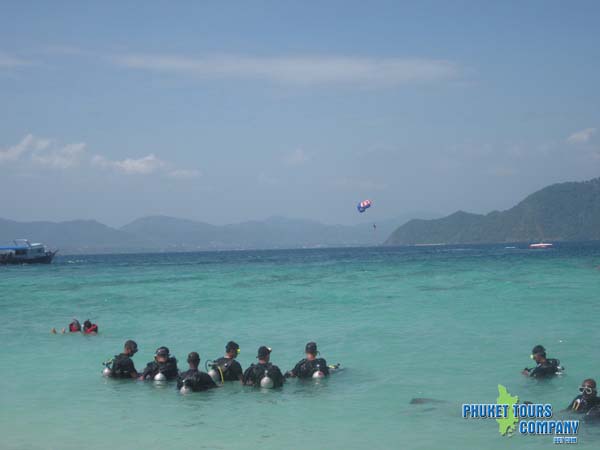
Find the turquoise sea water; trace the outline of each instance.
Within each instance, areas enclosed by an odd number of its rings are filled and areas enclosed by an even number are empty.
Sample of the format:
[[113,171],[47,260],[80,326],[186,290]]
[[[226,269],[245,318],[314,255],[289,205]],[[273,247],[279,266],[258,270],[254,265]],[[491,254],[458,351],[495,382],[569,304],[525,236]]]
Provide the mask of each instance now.
[[[567,406],[584,377],[600,377],[598,341],[600,337],[600,245],[569,244],[548,250],[505,249],[501,246],[392,249],[383,248],[145,255],[60,256],[53,265],[0,267],[0,300],[3,373],[0,379],[0,432],[3,449],[189,448],[228,449],[413,449],[464,448],[471,449],[547,448],[553,445],[551,436],[501,436],[494,420],[462,420],[461,403],[495,403],[499,382],[524,401],[551,402],[556,410]],[[305,342],[315,340],[330,363],[341,362],[346,370],[318,384],[290,382],[280,391],[262,391],[231,384],[215,391],[181,397],[171,385],[163,389],[150,383],[108,380],[101,377],[102,362],[120,351],[125,339],[136,339],[140,349],[133,362],[141,370],[158,346],[167,345],[184,369],[187,352],[198,351],[203,359],[219,357],[227,340],[234,339],[241,345],[240,361],[245,369],[253,361],[259,344],[273,347],[272,361],[286,371],[301,358]],[[519,375],[522,368],[532,364],[528,357],[531,347],[540,342],[567,367],[565,376],[541,384]],[[73,316],[98,322],[100,336],[50,335],[50,327],[65,327]],[[577,448],[599,448],[600,428],[582,425]],[[412,397],[430,397],[448,402],[430,405],[409,405]]]

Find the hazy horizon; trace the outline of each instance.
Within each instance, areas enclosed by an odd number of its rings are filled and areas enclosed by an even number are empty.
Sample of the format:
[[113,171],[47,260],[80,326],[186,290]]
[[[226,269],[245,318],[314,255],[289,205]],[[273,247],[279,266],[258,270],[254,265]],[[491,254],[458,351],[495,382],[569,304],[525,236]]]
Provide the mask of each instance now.
[[[91,219],[117,227],[143,216],[164,215],[222,225],[277,216],[348,225],[385,220],[416,212],[444,215],[460,210],[479,213],[508,209],[533,192],[556,182],[589,180],[600,175],[600,118],[598,2],[585,1],[572,4],[557,1],[509,2],[482,5],[478,2],[336,2],[300,4],[268,1],[250,4],[241,2],[178,5],[134,3],[75,4],[68,2],[30,4],[4,3],[0,26],[0,217],[19,221]],[[356,203],[369,197],[374,206],[363,215],[357,214]]]
[[22,223],[43,222],[48,222],[59,223],[83,220],[90,220],[99,222],[112,228],[119,229],[138,220],[143,219],[160,217],[181,220],[185,220],[217,226],[221,226],[236,225],[249,222],[265,222],[277,220],[302,221],[309,221],[320,224],[330,226],[362,226],[367,225],[371,227],[373,223],[382,222],[397,222],[399,226],[402,221],[413,219],[429,219],[442,217],[442,215],[434,212],[418,211],[413,212],[408,212],[404,215],[394,217],[382,218],[378,221],[369,219],[368,215],[361,220],[350,223],[346,223],[336,222],[330,223],[311,218],[287,216],[273,215],[260,218],[244,220],[235,222],[217,223],[188,217],[178,216],[173,216],[162,214],[155,214],[136,217],[131,220],[124,223],[119,223],[113,224],[94,218],[70,218],[62,220],[53,220],[45,218],[40,218],[28,220],[20,220],[5,216],[0,215],[0,219],[13,221]]

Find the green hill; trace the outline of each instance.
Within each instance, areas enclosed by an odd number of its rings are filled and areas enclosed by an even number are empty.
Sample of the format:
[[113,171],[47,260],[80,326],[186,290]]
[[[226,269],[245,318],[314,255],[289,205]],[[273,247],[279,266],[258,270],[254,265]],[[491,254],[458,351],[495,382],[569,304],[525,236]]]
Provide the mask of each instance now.
[[412,220],[396,229],[386,241],[385,245],[406,245],[442,243],[449,244],[477,243],[528,242],[544,240],[555,241],[586,240],[600,240],[600,177],[589,181],[554,184],[532,194],[511,209],[504,211],[495,211],[485,215],[472,214],[460,211],[443,218],[434,220]]

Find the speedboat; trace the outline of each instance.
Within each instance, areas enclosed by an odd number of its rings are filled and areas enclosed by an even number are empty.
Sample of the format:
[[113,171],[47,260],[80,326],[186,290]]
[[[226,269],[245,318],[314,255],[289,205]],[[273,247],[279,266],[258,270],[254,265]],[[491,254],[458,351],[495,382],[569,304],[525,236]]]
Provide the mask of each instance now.
[[532,249],[545,249],[553,247],[553,244],[551,243],[540,242],[538,243],[534,243],[529,245],[529,248]]

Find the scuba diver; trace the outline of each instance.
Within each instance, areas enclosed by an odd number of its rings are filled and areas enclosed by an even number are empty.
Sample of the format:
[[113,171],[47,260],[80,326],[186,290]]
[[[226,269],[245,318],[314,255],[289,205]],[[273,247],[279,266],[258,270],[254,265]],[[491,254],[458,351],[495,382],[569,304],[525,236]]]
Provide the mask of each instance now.
[[200,363],[200,355],[196,352],[190,352],[187,358],[187,361],[189,365],[189,370],[181,373],[178,378],[177,383],[177,387],[182,393],[186,393],[190,391],[196,392],[218,387],[213,380],[207,373],[199,371],[198,367]]
[[564,369],[560,364],[559,359],[547,358],[545,348],[541,345],[536,345],[532,350],[530,357],[536,362],[536,367],[532,368],[525,368],[522,372],[523,375],[539,379],[549,378],[561,373]]
[[156,349],[154,361],[148,363],[141,376],[140,375],[140,380],[148,380],[152,379],[156,381],[167,381],[176,379],[178,375],[177,360],[171,356],[168,348],[163,346]]
[[310,342],[306,344],[305,349],[306,358],[297,363],[296,366],[285,374],[285,378],[292,377],[297,377],[302,379],[311,378],[321,378],[329,376],[329,368],[325,359],[321,358],[317,358],[318,352],[316,342]]
[[137,343],[132,340],[127,340],[124,345],[124,349],[122,353],[114,357],[111,361],[104,363],[105,367],[103,375],[108,377],[125,379],[132,378],[137,378],[138,374],[131,359],[138,350]]
[[279,368],[270,362],[270,354],[272,351],[271,347],[261,346],[258,350],[257,356],[258,362],[257,364],[253,364],[244,372],[242,381],[244,385],[267,388],[275,388],[282,387],[284,382],[284,378]]
[[600,407],[600,399],[597,395],[597,389],[595,379],[585,379],[579,389],[580,395],[576,396],[569,405],[566,410],[581,414],[586,414],[596,407]]
[[215,382],[236,381],[242,381],[243,377],[243,370],[240,364],[236,359],[240,352],[240,347],[235,341],[229,341],[225,348],[225,356],[217,359],[208,364],[212,366],[212,368],[209,372],[209,374]]
[[84,322],[83,329],[84,334],[97,334],[98,332],[98,328],[97,324],[94,324],[88,319]]

